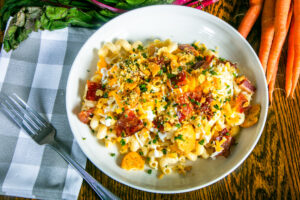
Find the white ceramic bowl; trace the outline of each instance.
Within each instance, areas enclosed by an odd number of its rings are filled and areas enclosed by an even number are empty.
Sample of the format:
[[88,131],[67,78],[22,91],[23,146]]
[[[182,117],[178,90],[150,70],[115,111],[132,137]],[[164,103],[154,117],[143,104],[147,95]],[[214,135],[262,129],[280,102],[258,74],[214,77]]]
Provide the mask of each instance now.
[[[268,99],[267,86],[262,68],[256,54],[248,43],[236,30],[226,23],[218,18],[205,12],[190,8],[181,6],[162,5],[141,8],[128,12],[117,17],[104,25],[89,38],[79,52],[74,62],[68,78],[66,100],[67,113],[70,125],[74,135],[81,148],[85,154],[94,164],[98,168],[107,175],[116,180],[131,187],[145,191],[163,193],[175,193],[192,191],[209,185],[223,178],[234,170],[244,161],[254,148],[261,135],[266,119],[268,107]],[[220,56],[237,63],[242,73],[246,74],[249,79],[255,83],[257,87],[256,95],[254,97],[254,103],[261,103],[261,112],[259,121],[255,126],[242,130],[238,139],[238,144],[233,149],[231,154],[227,159],[220,157],[215,160],[209,160],[199,159],[195,162],[192,162],[192,170],[185,176],[174,174],[166,176],[162,179],[158,179],[155,171],[150,175],[142,171],[126,171],[120,168],[120,156],[111,157],[109,153],[113,152],[117,153],[117,149],[109,150],[92,135],[88,126],[80,122],[77,117],[77,113],[80,111],[81,99],[86,80],[90,78],[96,68],[96,64],[98,60],[97,51],[104,42],[112,41],[120,38],[132,41],[140,40],[144,41],[156,39],[169,39],[182,43],[191,43],[195,41],[200,41],[206,44],[208,48],[214,48],[219,47],[219,52]],[[89,74],[87,70],[91,71]]]

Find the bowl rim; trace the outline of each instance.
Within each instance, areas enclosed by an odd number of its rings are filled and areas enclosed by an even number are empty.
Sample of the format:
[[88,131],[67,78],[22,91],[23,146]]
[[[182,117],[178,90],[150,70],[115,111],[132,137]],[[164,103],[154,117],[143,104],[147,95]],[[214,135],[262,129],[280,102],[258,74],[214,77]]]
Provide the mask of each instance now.
[[[133,14],[137,12],[143,12],[143,10],[162,8],[166,8],[187,9],[193,12],[198,11],[197,16],[204,16],[216,21],[220,26],[224,26],[243,41],[252,54],[254,54],[257,62],[260,65],[259,72],[260,73],[264,74],[262,66],[256,53],[252,47],[244,37],[233,27],[229,24],[223,20],[211,14],[201,10],[196,10],[193,8],[184,6],[176,5],[153,5],[140,8],[134,9],[120,15],[112,19],[103,25],[94,32],[85,42],[80,49],[77,54],[73,62],[68,76],[66,88],[66,94],[65,98],[66,102],[66,107],[68,122],[70,126],[73,135],[78,145],[85,155],[93,164],[98,169],[103,173],[114,180],[125,185],[142,191],[155,193],[168,194],[172,194],[189,192],[203,188],[213,184],[224,178],[230,174],[240,166],[248,157],[258,142],[261,136],[264,129],[267,118],[268,111],[269,105],[269,96],[267,92],[263,103],[267,106],[261,109],[261,113],[264,111],[265,115],[259,118],[260,122],[262,120],[263,122],[259,131],[257,138],[251,146],[248,152],[229,170],[220,176],[211,181],[204,184],[191,187],[187,189],[170,190],[150,189],[142,187],[126,182],[122,180],[118,180],[118,178],[113,175],[108,173],[104,170],[97,167],[93,160],[89,157],[85,150],[83,143],[78,142],[80,138],[79,137],[75,132],[74,127],[71,126],[70,121],[72,111],[70,111],[67,105],[69,93],[68,90],[71,84],[70,77],[74,68],[73,66],[78,56],[82,51],[85,46],[93,36],[103,28],[107,26],[111,22],[116,21],[125,16]],[[265,77],[263,80],[264,84],[259,87],[265,87],[266,91],[268,91],[267,83]]]

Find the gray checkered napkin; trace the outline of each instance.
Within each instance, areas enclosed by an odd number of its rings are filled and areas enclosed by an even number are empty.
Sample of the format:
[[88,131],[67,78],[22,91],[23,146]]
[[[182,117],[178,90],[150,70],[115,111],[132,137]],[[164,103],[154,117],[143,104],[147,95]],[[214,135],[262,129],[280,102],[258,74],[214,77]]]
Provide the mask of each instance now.
[[[65,91],[68,74],[75,56],[83,44],[94,31],[82,28],[66,28],[61,30],[36,32],[32,33],[29,38],[22,43],[19,48],[8,53],[2,49],[0,59],[0,90],[8,94],[16,93],[31,106],[52,123],[57,130],[57,138],[66,148],[73,158],[83,166],[86,164],[86,158],[75,141],[71,132],[67,119],[65,105]],[[36,144],[23,130],[19,128],[0,111],[0,195],[7,195],[34,198],[43,199],[77,199],[80,189],[82,183],[82,179],[73,168],[69,165],[55,152],[50,148]]]

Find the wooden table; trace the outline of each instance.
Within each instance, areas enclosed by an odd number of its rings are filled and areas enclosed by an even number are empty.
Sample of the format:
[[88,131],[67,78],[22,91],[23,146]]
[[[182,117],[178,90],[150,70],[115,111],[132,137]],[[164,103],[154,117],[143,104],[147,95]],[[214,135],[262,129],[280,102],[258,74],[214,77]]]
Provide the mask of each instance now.
[[[287,54],[285,45],[284,51],[281,57],[279,71],[277,77],[276,88],[274,94],[274,102],[270,107],[266,127],[257,145],[245,162],[232,173],[222,180],[208,187],[192,192],[180,194],[156,194],[140,191],[129,187],[115,181],[105,175],[99,170],[88,160],[86,167],[87,171],[107,188],[123,199],[136,199],[140,200],[153,199],[218,199],[300,199],[300,105],[300,88],[299,83],[296,92],[295,99],[286,99],[284,90],[285,66]],[[236,28],[248,7],[248,0],[220,0],[220,1],[204,10],[226,21]],[[260,18],[247,39],[258,53],[260,37]],[[84,199],[93,200],[98,198],[91,188],[84,181],[79,195],[79,199]],[[9,200],[23,198],[3,197],[0,196],[0,199]],[[2,6],[4,0],[0,0]]]

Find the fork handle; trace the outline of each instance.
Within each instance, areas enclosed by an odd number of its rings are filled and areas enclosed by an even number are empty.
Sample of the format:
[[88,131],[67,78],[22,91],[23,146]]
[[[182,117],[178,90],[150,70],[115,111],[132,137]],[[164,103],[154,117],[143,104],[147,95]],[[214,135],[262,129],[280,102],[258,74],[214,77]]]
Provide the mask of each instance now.
[[60,144],[55,141],[48,145],[53,149],[60,155],[62,156],[65,161],[66,161],[76,169],[84,180],[88,183],[102,200],[120,200],[120,198],[119,198],[103,186],[95,179],[88,173],[86,172],[84,168],[81,167],[76,161],[71,158],[61,146]]

